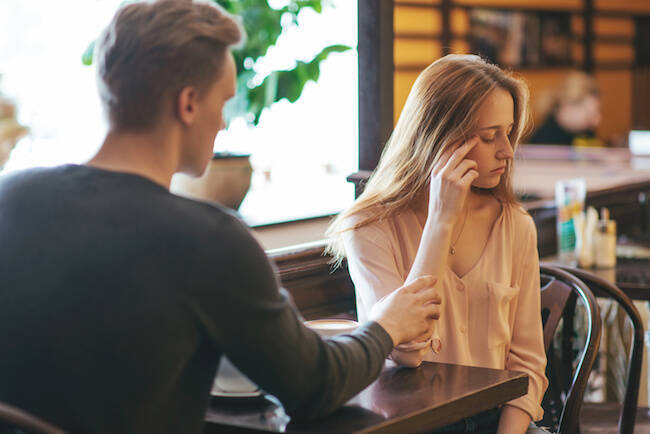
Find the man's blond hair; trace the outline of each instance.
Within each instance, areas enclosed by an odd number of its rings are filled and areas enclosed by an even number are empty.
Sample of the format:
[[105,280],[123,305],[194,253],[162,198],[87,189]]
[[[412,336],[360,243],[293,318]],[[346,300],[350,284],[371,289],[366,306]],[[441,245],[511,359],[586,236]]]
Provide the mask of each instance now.
[[142,2],[129,4],[119,9],[99,39],[95,55],[97,60],[99,94],[112,128],[120,130],[148,130],[156,123],[165,105],[186,86],[195,86],[200,93],[206,91],[220,74],[228,48],[240,42],[244,35],[241,25],[219,6],[205,1],[187,0],[158,0],[151,2]]

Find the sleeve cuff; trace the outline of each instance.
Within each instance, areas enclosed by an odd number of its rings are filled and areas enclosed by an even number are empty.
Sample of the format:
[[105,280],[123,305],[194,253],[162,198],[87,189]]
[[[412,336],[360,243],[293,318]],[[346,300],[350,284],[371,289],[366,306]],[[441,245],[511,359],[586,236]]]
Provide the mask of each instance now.
[[360,326],[355,333],[359,333],[371,335],[377,339],[386,357],[392,352],[393,348],[393,342],[391,337],[380,324],[374,321],[368,321]]
[[530,397],[526,395],[508,402],[503,405],[515,407],[525,412],[530,416],[532,421],[538,421],[542,419],[544,414],[544,411],[540,404],[534,402]]
[[418,351],[431,346],[431,343],[432,339],[430,338],[425,341],[419,342],[410,342],[405,344],[401,344],[396,346],[395,349],[401,351]]

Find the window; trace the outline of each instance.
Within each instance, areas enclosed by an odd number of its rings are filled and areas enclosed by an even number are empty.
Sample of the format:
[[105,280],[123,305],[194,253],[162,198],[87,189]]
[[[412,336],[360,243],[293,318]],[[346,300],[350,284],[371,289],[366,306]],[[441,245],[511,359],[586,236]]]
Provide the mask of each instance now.
[[354,187],[344,179],[357,169],[358,141],[357,22],[357,2],[347,0],[323,1],[323,12],[319,14],[309,9],[303,10],[299,16],[298,27],[292,27],[283,33],[276,44],[258,64],[261,78],[272,70],[292,68],[295,59],[309,60],[325,46],[341,44],[353,47],[349,51],[331,54],[322,64],[318,83],[308,82],[300,99],[294,105],[285,100],[277,103],[263,113],[257,127],[247,127],[242,120],[236,120],[216,139],[216,149],[250,153],[254,171],[250,190],[240,208],[240,213],[249,224],[255,225],[335,214],[354,200]]

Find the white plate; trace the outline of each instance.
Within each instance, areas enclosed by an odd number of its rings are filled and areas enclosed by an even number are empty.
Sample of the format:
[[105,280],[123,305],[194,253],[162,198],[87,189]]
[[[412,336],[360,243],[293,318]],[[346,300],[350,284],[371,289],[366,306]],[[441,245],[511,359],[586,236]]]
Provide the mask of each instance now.
[[211,393],[214,396],[236,398],[244,398],[260,396],[262,393],[259,387],[238,370],[226,356],[222,356],[216,376],[213,385]]
[[252,398],[261,396],[263,392],[259,389],[253,392],[228,392],[220,390],[218,387],[213,387],[211,394],[212,396],[224,398]]

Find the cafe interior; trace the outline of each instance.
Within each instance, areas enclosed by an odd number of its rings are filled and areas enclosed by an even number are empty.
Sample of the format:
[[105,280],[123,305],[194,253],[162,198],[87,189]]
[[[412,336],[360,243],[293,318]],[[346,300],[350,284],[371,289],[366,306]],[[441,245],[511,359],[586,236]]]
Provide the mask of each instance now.
[[[334,217],[358,197],[373,174],[417,76],[432,62],[448,54],[476,54],[523,79],[530,89],[531,125],[515,154],[514,188],[519,201],[535,222],[540,263],[542,321],[549,385],[542,402],[545,417],[537,424],[552,433],[650,433],[650,347],[647,332],[650,322],[650,130],[650,0],[338,0],[355,6],[353,61],[356,91],[351,106],[355,114],[355,136],[348,140],[348,153],[354,154],[354,166],[319,163],[325,169],[321,179],[336,179],[341,201],[318,208],[321,185],[304,183],[306,200],[286,192],[271,193],[263,187],[282,170],[243,151],[230,160],[217,153],[201,179],[174,179],[171,191],[187,197],[224,204],[238,211],[274,265],[279,282],[289,293],[305,321],[327,320],[334,324],[353,324],[358,319],[355,288],[345,261],[336,268],[326,250],[326,229]],[[293,422],[277,400],[252,384],[230,363],[220,364],[203,432],[428,432],[498,406],[525,394],[530,380],[521,372],[428,362],[415,369],[401,368],[389,361],[377,380],[331,415],[311,422]],[[7,75],[0,94],[0,136],[6,173],[42,163],[29,157],[38,149],[35,117],[21,116],[21,108],[31,109],[12,88],[11,74]],[[0,419],[23,427],[26,432],[63,432],[32,415],[0,406]],[[305,203],[308,209],[282,214],[281,200]],[[302,184],[303,171],[288,176],[290,185]],[[322,152],[336,162],[337,146]],[[323,64],[323,78],[309,85],[316,89],[327,78]],[[291,165],[300,166],[300,151],[297,156]],[[228,382],[218,382],[219,374],[232,380]],[[244,180],[234,178],[233,173],[244,173]],[[302,140],[309,132],[298,129]]]

